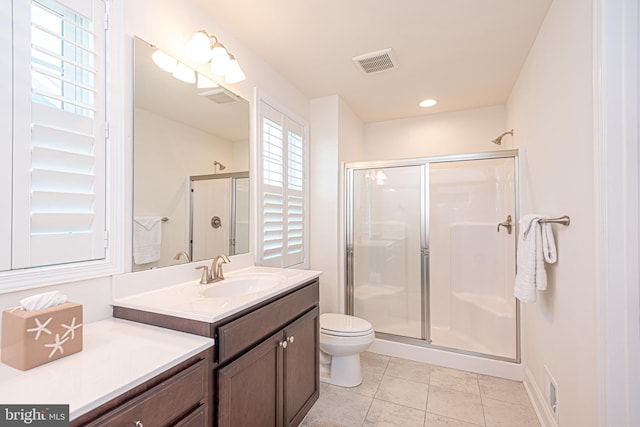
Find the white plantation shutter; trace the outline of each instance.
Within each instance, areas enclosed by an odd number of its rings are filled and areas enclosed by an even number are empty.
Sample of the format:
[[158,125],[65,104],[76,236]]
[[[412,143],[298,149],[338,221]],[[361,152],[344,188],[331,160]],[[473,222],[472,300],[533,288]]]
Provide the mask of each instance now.
[[305,137],[304,126],[298,123],[261,100],[261,157],[262,173],[261,177],[262,219],[261,263],[268,266],[283,267],[299,266],[306,262],[305,246],[306,160]]
[[14,31],[15,58],[14,136],[13,269],[100,259],[105,257],[106,234],[105,95],[105,5],[99,0],[35,0],[15,3],[15,15],[22,17]]

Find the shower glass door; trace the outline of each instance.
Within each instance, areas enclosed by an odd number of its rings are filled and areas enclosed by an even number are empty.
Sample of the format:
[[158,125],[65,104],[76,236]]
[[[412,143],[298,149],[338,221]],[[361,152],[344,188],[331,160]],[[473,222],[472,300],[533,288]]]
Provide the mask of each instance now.
[[479,355],[500,360],[518,361],[518,306],[513,294],[515,269],[517,165],[517,150],[392,161],[349,164],[346,170],[347,255],[346,266],[347,312],[372,322],[378,337],[391,340]]
[[354,314],[371,322],[377,332],[422,339],[424,321],[422,300],[423,294],[421,283],[421,232],[423,225],[421,214],[424,190],[423,184],[424,166],[404,166],[354,170],[352,176],[352,211],[351,224],[353,232],[349,246],[353,285],[352,304]]

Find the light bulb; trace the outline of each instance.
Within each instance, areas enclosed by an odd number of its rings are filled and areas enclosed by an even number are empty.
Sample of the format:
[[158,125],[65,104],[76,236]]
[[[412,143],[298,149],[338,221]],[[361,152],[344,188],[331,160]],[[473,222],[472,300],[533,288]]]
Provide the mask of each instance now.
[[177,79],[187,83],[196,83],[195,71],[179,61],[174,72],[173,71],[173,76]]
[[193,61],[204,64],[208,62],[211,58],[211,46],[209,37],[204,31],[199,31],[195,33],[187,44],[186,48],[187,54]]
[[226,49],[220,44],[217,42],[211,52],[211,70],[217,75],[221,76],[225,75],[228,69],[230,61],[229,55]]
[[176,59],[157,49],[152,55],[152,59],[157,66],[163,70],[167,72],[173,73],[176,69],[177,61]]
[[246,79],[246,77],[244,73],[240,67],[238,62],[234,56],[230,54],[230,60],[227,72],[225,76],[225,82],[229,84],[237,83]]
[[203,89],[206,88],[215,88],[219,86],[217,83],[205,76],[200,73],[197,73],[197,88]]

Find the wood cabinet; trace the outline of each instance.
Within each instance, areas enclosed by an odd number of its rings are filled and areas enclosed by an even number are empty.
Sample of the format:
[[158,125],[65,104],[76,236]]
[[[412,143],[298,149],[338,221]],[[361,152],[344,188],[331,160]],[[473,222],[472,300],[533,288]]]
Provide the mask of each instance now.
[[69,424],[73,426],[127,426],[144,427],[179,426],[198,427],[211,426],[208,422],[210,379],[211,350],[207,350],[170,369],[74,420]]
[[210,373],[212,377],[210,418],[213,425],[229,427],[256,426],[298,426],[319,395],[319,280],[314,279],[287,292],[243,310],[215,323],[209,323],[114,306],[114,317],[126,319],[210,337],[216,340]]
[[297,426],[317,399],[319,391],[318,360],[318,308],[315,307],[301,317],[287,325],[283,329],[272,335],[233,361],[216,370],[218,426],[222,427],[245,426]]

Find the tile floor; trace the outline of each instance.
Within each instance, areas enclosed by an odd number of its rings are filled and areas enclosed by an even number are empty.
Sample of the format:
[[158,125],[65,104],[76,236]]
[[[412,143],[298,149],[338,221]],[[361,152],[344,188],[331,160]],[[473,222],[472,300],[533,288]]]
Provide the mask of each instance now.
[[496,427],[536,427],[540,426],[522,383],[468,372],[434,366],[427,364],[366,352],[361,355],[363,382],[359,387],[343,388],[321,383],[320,398],[302,422],[301,427],[348,427],[371,426],[431,427],[475,427],[479,426]]

